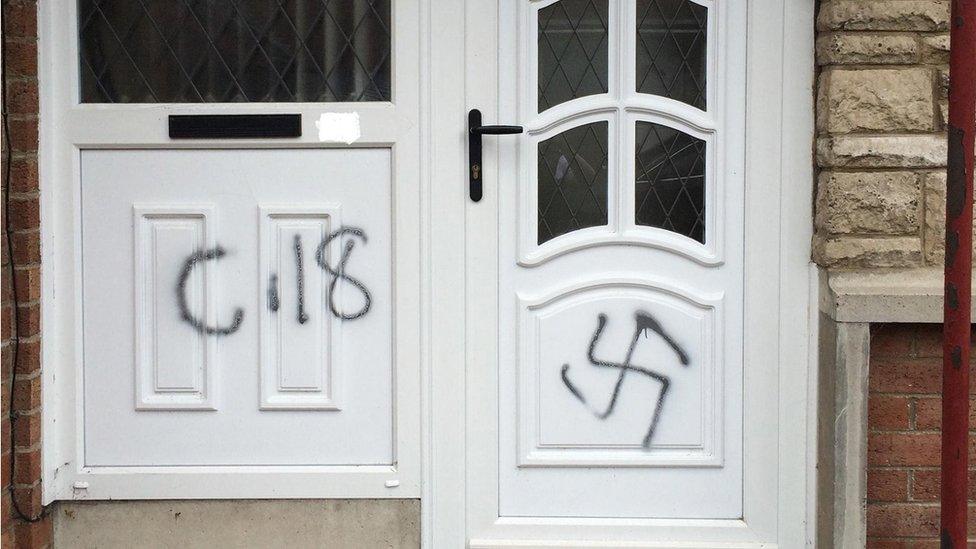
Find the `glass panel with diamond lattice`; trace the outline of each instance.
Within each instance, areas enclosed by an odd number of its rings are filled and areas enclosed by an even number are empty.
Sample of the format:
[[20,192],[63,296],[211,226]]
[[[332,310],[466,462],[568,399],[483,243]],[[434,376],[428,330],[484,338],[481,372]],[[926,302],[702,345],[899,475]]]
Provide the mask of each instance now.
[[85,103],[290,102],[390,101],[391,55],[389,0],[79,0],[81,99]]
[[538,11],[538,112],[575,98],[608,92],[608,0],[561,0]]
[[665,229],[691,238],[700,242],[705,243],[705,157],[706,145],[704,141],[663,125],[638,121],[636,127],[636,193],[635,212],[637,224]]
[[539,143],[538,150],[538,244],[543,243],[558,236],[583,228],[607,224],[608,184],[607,172],[608,164],[607,139],[608,123],[604,121],[587,124],[573,128]]
[[637,32],[636,63],[637,91],[675,99],[704,110],[706,106],[706,38],[708,9],[690,0],[637,0]]

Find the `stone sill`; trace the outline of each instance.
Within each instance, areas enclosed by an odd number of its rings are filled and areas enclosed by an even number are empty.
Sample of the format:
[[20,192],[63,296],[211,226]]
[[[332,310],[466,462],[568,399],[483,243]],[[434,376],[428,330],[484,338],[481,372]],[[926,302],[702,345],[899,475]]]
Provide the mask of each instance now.
[[[943,319],[943,268],[920,268],[918,269],[842,271],[820,270],[820,310],[838,322],[860,322],[941,323]],[[976,292],[973,293],[973,318],[976,318]]]

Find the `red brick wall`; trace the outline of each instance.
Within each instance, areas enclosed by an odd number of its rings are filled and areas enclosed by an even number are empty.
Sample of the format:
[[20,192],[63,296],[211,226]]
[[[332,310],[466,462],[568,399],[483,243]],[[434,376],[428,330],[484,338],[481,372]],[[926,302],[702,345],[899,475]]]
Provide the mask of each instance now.
[[[50,545],[51,530],[50,519],[46,516],[35,522],[29,522],[18,516],[11,502],[11,489],[22,513],[32,518],[41,515],[40,410],[40,252],[37,155],[38,141],[38,104],[36,3],[31,0],[3,0],[3,20],[9,141],[4,139],[3,162],[6,170],[8,146],[10,157],[9,207],[9,221],[13,246],[13,271],[16,281],[19,323],[14,327],[14,303],[11,279],[11,264],[6,245],[6,222],[3,237],[2,308],[2,453],[2,547],[37,548]],[[11,469],[11,427],[13,431],[15,467]],[[18,364],[13,365],[15,342],[19,338]],[[14,398],[10,399],[12,378],[14,386]]]
[[[867,522],[868,547],[880,549],[938,548],[939,515],[941,383],[942,353],[940,324],[888,324],[873,327],[872,332],[869,384]],[[976,474],[970,474],[970,501],[976,503]],[[970,534],[976,534],[976,507],[970,507]],[[970,424],[976,426],[976,400],[971,405]],[[970,451],[970,464],[976,466],[975,452]],[[972,384],[976,388],[976,372]]]

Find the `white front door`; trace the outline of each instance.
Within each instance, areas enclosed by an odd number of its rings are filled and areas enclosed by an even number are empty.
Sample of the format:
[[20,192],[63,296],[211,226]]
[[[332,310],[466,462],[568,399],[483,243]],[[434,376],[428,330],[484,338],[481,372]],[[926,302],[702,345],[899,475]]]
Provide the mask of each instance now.
[[[527,131],[517,140],[491,142],[498,152],[497,180],[480,212],[495,208],[499,227],[494,257],[473,256],[470,260],[498,265],[472,274],[471,288],[497,286],[497,295],[472,294],[473,322],[495,316],[482,333],[497,325],[497,337],[471,343],[498,347],[476,371],[497,375],[499,513],[515,517],[672,518],[735,518],[741,516],[742,242],[742,140],[731,138],[743,134],[743,77],[729,78],[726,73],[741,71],[745,36],[719,32],[741,21],[744,2],[722,2],[721,8],[688,0],[559,0],[555,2],[503,2],[499,29],[514,47],[500,49],[500,66],[521,68],[500,74],[498,120],[517,120]],[[473,239],[488,234],[471,230]]]
[[[770,32],[748,18],[779,2],[735,0],[501,0],[495,3],[467,2],[466,109],[479,109],[483,124],[520,125],[525,132],[514,135],[481,135],[481,161],[475,140],[467,159],[465,306],[464,514],[437,509],[436,486],[433,512],[463,520],[463,532],[446,528],[434,533],[435,540],[460,540],[473,547],[546,546],[690,546],[779,542],[793,548],[804,539],[803,523],[786,526],[782,521],[804,515],[803,496],[784,499],[776,486],[804,486],[805,474],[777,454],[781,429],[806,429],[802,413],[790,423],[780,411],[779,372],[792,369],[779,356],[781,260],[777,247],[788,230],[780,226],[779,182],[747,167],[747,153],[766,139],[747,132],[747,58],[761,64],[763,55],[749,52],[750,32]],[[782,25],[783,8],[767,11],[767,20]],[[805,322],[805,306],[794,311]]]

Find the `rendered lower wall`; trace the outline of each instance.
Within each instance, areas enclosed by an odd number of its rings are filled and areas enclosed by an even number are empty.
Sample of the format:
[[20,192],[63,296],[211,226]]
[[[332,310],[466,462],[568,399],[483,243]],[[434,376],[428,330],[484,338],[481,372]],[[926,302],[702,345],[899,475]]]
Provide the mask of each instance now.
[[54,520],[54,548],[97,547],[101,549],[128,548],[179,547],[183,549],[235,547],[289,548],[326,547],[334,549],[389,548],[415,548],[420,546],[420,501],[415,499],[351,500],[255,500],[64,502],[56,504],[51,513]]

